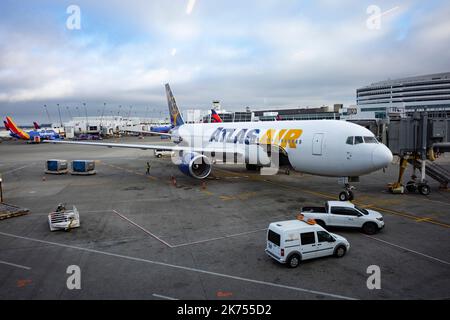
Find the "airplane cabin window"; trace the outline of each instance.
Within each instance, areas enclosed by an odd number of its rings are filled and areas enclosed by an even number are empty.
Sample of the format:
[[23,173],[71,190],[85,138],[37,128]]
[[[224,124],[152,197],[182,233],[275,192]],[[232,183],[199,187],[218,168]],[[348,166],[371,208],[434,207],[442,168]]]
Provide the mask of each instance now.
[[346,143],[350,145],[353,145],[353,138],[351,135],[349,138],[348,136]]
[[375,137],[371,137],[365,136],[364,138],[364,142],[367,143],[378,143],[377,139]]
[[359,144],[364,143],[363,138],[362,136],[356,136],[355,139],[355,144]]

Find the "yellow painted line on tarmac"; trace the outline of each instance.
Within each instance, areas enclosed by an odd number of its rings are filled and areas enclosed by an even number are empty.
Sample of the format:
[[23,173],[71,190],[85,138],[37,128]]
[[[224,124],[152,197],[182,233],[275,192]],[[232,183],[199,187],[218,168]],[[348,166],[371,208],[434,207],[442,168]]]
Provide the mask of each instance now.
[[[372,209],[394,215],[400,216],[419,222],[424,222],[433,224],[441,226],[446,228],[450,228],[450,225],[441,222],[435,221],[431,218],[422,217],[409,214],[406,213],[380,207],[374,206]],[[353,203],[360,204],[357,202],[353,201]]]
[[366,209],[370,209],[374,207],[376,205],[372,204],[368,204],[364,205],[361,205],[362,208]]
[[415,222],[422,222],[431,220],[431,218],[420,218],[415,220],[417,221]]
[[231,196],[219,196],[219,198],[223,201],[227,201],[234,200],[235,198]]
[[[406,213],[380,207],[372,205],[371,209],[399,216],[410,219],[415,221],[429,223],[447,228],[450,228],[450,225],[448,224],[436,221],[431,218],[421,217]],[[325,198],[329,199],[336,200],[336,196],[320,192],[309,190],[307,190],[288,185],[281,183],[272,181],[262,178],[262,176],[254,176],[252,180],[263,181],[275,185],[290,189],[308,193],[314,195]],[[378,203],[387,203],[389,202],[393,204],[402,202],[401,200],[391,199],[394,201],[389,201],[378,199],[374,199]],[[366,204],[359,201],[353,201],[351,202],[359,206],[364,206],[368,204]],[[229,172],[223,169],[219,169],[226,172]],[[238,173],[232,173],[237,174]],[[369,196],[366,197],[369,198]]]

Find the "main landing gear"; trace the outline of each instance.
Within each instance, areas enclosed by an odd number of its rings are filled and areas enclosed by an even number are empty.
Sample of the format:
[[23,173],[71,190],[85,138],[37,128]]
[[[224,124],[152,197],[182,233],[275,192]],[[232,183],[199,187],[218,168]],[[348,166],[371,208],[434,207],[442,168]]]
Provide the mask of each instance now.
[[352,201],[354,198],[354,194],[353,189],[354,191],[355,187],[350,185],[351,184],[346,183],[345,186],[345,190],[340,193],[339,196],[339,200],[342,201]]

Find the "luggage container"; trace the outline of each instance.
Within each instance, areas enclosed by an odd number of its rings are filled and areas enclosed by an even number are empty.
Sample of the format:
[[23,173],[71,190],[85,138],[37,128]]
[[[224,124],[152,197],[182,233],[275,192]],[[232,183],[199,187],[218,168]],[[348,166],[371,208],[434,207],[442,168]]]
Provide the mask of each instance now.
[[72,170],[71,174],[74,175],[91,175],[96,174],[95,167],[95,161],[93,160],[76,160],[72,161]]
[[47,160],[46,165],[46,169],[45,173],[50,174],[58,174],[58,175],[62,174],[66,174],[68,171],[68,162],[67,160],[63,160],[51,159],[52,160]]

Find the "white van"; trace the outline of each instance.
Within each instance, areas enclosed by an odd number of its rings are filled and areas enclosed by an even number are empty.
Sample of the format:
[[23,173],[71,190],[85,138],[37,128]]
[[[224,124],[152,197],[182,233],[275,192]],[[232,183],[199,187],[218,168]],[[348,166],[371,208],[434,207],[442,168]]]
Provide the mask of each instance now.
[[301,215],[299,219],[295,220],[276,222],[270,224],[267,233],[267,240],[266,253],[272,258],[281,263],[286,264],[293,269],[298,266],[300,261],[327,256],[334,255],[341,258],[350,248],[349,242],[344,238],[338,235],[328,232],[312,220],[305,221]]
[[155,149],[154,152],[155,157],[160,158],[164,156],[172,156],[173,152],[173,151],[159,149]]

